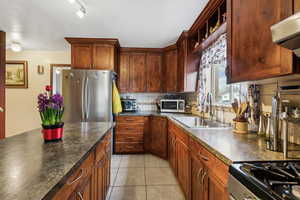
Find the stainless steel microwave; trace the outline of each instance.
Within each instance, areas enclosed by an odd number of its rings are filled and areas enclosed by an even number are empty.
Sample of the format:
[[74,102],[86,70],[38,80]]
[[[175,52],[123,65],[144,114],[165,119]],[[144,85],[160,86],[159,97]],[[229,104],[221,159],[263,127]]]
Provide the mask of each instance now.
[[185,100],[181,99],[164,99],[160,100],[160,106],[161,112],[181,113],[185,112]]

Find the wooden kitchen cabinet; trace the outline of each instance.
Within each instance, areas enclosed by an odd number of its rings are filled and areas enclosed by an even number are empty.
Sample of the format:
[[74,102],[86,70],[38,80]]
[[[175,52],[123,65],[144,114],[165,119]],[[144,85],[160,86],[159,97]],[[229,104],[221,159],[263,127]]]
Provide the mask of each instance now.
[[172,49],[164,52],[164,73],[164,92],[177,92],[177,75],[178,71],[177,64],[177,49]]
[[150,116],[150,127],[149,132],[147,135],[150,137],[147,142],[148,143],[150,144],[149,150],[148,151],[164,159],[167,159],[167,154],[168,148],[167,150],[168,142],[167,122],[167,118],[163,117],[152,116],[151,118]]
[[90,44],[76,44],[72,45],[72,51],[71,49],[72,55],[72,60],[71,62],[73,67],[76,68],[88,69],[92,68],[92,62],[93,58],[92,56],[93,46]]
[[208,151],[201,145],[196,141],[190,137],[189,143],[191,154],[191,174],[192,172],[191,181],[191,200],[229,200],[229,195],[227,189],[229,171],[229,167],[216,157]]
[[109,132],[100,143],[96,146],[95,150],[91,152],[78,168],[73,172],[59,191],[54,196],[53,200],[97,200],[105,200],[109,187],[110,183],[111,149],[111,132]]
[[118,78],[118,87],[121,93],[129,92],[130,80],[130,62],[129,64],[130,54],[128,53],[121,53],[120,56],[120,62]]
[[[229,83],[262,79],[291,74],[297,72],[294,57],[292,52],[273,43],[271,35],[270,26],[293,14],[293,0],[273,0],[271,4],[269,0],[253,0],[249,1],[239,0],[227,0],[227,24],[228,56],[228,64],[227,75]],[[249,31],[250,28],[256,31]]]
[[73,68],[82,69],[90,69],[109,70],[116,71],[118,66],[118,55],[119,43],[117,39],[93,38],[65,38],[71,45],[71,63]]
[[179,138],[176,143],[177,159],[177,172],[178,180],[186,197],[186,199],[189,199],[190,191],[190,157],[189,150],[187,144],[182,141]]
[[146,54],[144,53],[135,53],[130,55],[130,61],[129,59],[130,67],[129,71],[130,76],[130,80],[129,89],[130,92],[145,92],[146,90]]
[[161,92],[163,83],[162,80],[162,72],[163,68],[162,61],[162,53],[158,50],[138,48],[121,48],[120,59],[119,72],[118,85],[121,93],[131,92],[135,93],[136,92]]
[[189,138],[187,134],[180,128],[172,122],[170,120],[168,124],[169,136],[169,159],[171,167],[173,170],[176,176],[177,177],[186,199],[189,199],[190,195],[190,154],[188,146],[189,142]]
[[207,173],[207,170],[205,166],[201,160],[196,157],[192,155],[191,158],[191,175],[192,173],[191,180],[191,200],[207,200],[208,198],[208,186],[206,178],[204,175]]
[[191,48],[189,43],[188,36],[188,32],[184,31],[179,38],[176,44],[177,44],[178,58],[177,57],[178,62],[177,81],[177,91],[180,92],[195,92],[197,88],[197,78],[200,60],[200,55],[196,55],[191,52],[192,46]]
[[149,92],[161,92],[162,90],[162,54],[160,53],[147,53],[146,63],[147,67],[147,71],[146,73],[147,79],[146,77],[147,83],[147,87],[146,91]]
[[121,154],[126,153],[143,153],[144,151],[144,135],[148,133],[148,117],[140,116],[117,116],[116,119],[116,125],[115,142],[114,147],[115,145],[115,153]]
[[177,167],[176,154],[177,156],[176,151],[176,136],[174,132],[169,128],[168,129],[168,158],[171,168],[172,169],[174,174],[175,174],[176,177],[177,175]]

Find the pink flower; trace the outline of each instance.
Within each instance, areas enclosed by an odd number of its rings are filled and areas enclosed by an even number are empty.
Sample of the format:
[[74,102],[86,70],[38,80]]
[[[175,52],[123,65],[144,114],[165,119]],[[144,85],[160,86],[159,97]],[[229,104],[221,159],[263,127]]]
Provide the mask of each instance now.
[[51,85],[47,85],[45,88],[47,92],[48,90],[48,92],[52,90],[52,86]]

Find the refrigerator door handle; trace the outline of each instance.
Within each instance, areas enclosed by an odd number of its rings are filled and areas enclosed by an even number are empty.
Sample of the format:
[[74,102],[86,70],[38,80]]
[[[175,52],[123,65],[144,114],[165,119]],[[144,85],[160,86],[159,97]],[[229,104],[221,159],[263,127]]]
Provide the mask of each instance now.
[[90,96],[89,87],[89,78],[87,77],[86,81],[85,90],[86,94],[84,95],[86,96],[85,100],[86,100],[85,102],[85,106],[86,120],[89,118],[89,94]]
[[85,95],[86,97],[85,93],[86,93],[85,91],[86,83],[85,79],[83,79],[82,83],[81,87],[82,85],[81,91],[82,89],[81,95],[82,93],[81,100],[81,115],[82,121],[85,121],[85,97],[86,99]]

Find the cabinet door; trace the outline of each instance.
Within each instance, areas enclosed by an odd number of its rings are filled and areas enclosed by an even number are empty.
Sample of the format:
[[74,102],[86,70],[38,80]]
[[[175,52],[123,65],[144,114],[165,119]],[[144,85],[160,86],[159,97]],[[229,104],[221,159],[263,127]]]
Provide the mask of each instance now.
[[[272,42],[270,26],[291,15],[293,11],[293,0],[272,0],[271,5],[269,0],[253,0],[249,1],[239,0],[228,0],[228,25],[228,61],[229,66],[228,75],[228,81],[232,83],[233,82],[256,80],[278,76],[293,73],[293,57],[291,51],[281,47],[278,45]],[[249,31],[250,28],[254,31]]]
[[105,200],[105,190],[106,188],[104,180],[105,176],[105,164],[106,158],[104,157],[98,161],[95,166],[95,184],[96,200]]
[[164,72],[165,78],[165,92],[176,92],[177,90],[177,50],[173,50],[165,53],[165,59],[164,57],[165,67],[165,74]]
[[130,86],[129,91],[132,92],[145,92],[146,90],[146,54],[144,53],[134,53],[130,55]]
[[178,139],[176,143],[177,161],[177,174],[179,182],[185,195],[186,199],[189,199],[190,181],[190,161],[189,150],[186,144],[185,145],[182,141]]
[[83,180],[82,184],[81,184],[76,192],[77,194],[77,199],[82,200],[91,200],[95,199],[93,197],[93,181],[92,174],[89,175],[89,176],[84,179],[86,180]]
[[147,67],[147,92],[161,92],[162,80],[162,55],[159,53],[148,53],[147,55],[147,59],[146,63]]
[[177,170],[176,153],[176,147],[175,149],[176,138],[174,134],[170,131],[169,130],[168,137],[168,156],[170,165],[175,175],[177,176]]
[[212,175],[208,176],[205,181],[208,181],[208,188],[209,200],[228,200],[229,198],[229,194],[228,194],[226,185],[222,184],[217,178]]
[[72,67],[82,69],[87,69],[92,67],[92,63],[93,55],[92,57],[93,51],[93,46],[89,44],[76,44],[72,45]]
[[193,156],[192,155],[191,162],[191,175],[192,173],[191,180],[191,200],[207,200],[208,198],[208,192],[204,190],[206,189],[207,190],[206,172],[206,170],[205,166],[202,162],[202,161]]
[[129,75],[130,71],[128,70],[130,69],[129,66],[130,63],[129,60],[130,57],[128,53],[121,53],[120,56],[119,76],[118,80],[118,84],[120,92],[124,92],[124,93],[129,91],[129,83],[130,79]]
[[162,158],[166,159],[167,157],[167,146],[168,142],[167,129],[167,119],[163,117],[151,117],[151,152],[156,155]]
[[111,70],[114,71],[115,65],[115,48],[113,45],[101,44],[94,44],[93,47],[93,69],[107,70]]

